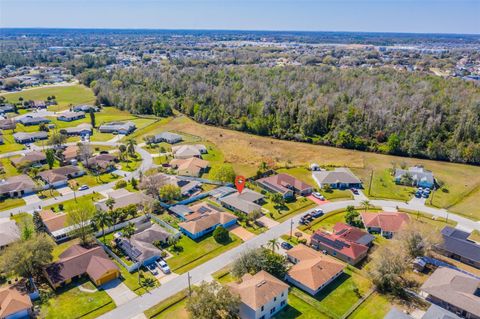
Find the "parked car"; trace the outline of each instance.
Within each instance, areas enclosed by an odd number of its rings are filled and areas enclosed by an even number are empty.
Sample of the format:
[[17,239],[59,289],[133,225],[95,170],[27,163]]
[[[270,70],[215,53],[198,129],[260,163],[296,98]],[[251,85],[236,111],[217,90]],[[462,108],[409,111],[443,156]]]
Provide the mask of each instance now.
[[429,193],[423,192],[422,197],[424,198],[428,198],[429,197]]
[[354,188],[351,188],[352,193],[356,195],[359,195],[359,193],[358,189]]
[[429,188],[425,188],[424,191],[424,193],[428,193],[428,195],[431,191],[431,189]]
[[78,190],[81,191],[83,191],[89,189],[89,186],[87,185],[84,185],[80,186]]
[[321,209],[314,209],[311,214],[311,215],[313,218],[317,218],[323,216],[324,214],[323,210]]
[[158,270],[157,269],[156,264],[152,264],[154,263],[147,265],[146,267],[154,276],[158,274]]
[[163,273],[168,274],[171,272],[171,271],[168,265],[164,260],[160,259],[156,262],[156,263]]
[[417,198],[421,198],[422,197],[422,193],[418,191],[415,193],[415,197]]
[[286,242],[282,242],[281,245],[282,248],[286,250],[289,250],[293,248],[293,247],[290,243]]
[[312,192],[313,197],[314,197],[323,201],[325,200],[324,196],[322,195],[318,192],[314,192],[313,194]]

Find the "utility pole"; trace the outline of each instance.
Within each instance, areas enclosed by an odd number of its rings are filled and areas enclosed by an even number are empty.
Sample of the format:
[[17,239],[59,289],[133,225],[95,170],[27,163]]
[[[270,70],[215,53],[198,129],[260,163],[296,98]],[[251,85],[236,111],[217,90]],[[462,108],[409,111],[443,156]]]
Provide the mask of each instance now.
[[187,272],[188,287],[189,291],[189,298],[191,295],[191,277],[189,272]]
[[370,179],[368,193],[369,197],[371,194],[371,188],[373,177],[373,170],[371,170]]
[[290,240],[292,237],[293,227],[294,223],[293,219],[292,217],[290,224]]

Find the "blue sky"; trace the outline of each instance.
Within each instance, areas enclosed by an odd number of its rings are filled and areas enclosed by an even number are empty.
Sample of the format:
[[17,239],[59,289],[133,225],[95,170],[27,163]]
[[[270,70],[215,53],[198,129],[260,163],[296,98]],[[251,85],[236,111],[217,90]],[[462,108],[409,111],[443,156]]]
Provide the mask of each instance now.
[[0,27],[49,27],[72,28],[148,28],[171,29],[214,29],[342,31],[412,32],[419,33],[471,33],[480,34],[480,0],[221,0],[0,0]]

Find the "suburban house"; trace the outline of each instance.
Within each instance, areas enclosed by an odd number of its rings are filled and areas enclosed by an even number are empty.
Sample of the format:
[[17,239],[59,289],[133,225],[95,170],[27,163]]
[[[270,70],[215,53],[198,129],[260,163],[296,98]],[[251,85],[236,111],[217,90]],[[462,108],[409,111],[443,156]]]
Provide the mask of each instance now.
[[344,238],[341,234],[337,235],[336,233],[328,233],[322,230],[318,230],[311,236],[311,246],[315,249],[323,251],[339,259],[352,265],[356,264],[362,260],[367,256],[369,248],[367,245],[360,244],[353,241],[350,241]]
[[362,188],[362,183],[349,169],[345,168],[337,168],[332,171],[323,170],[319,171],[313,171],[312,176],[318,184],[320,188],[324,188],[327,185],[334,189],[360,188]]
[[[460,319],[462,318],[453,313],[449,311],[434,304],[431,304],[430,306],[420,319]],[[394,306],[384,318],[385,319],[413,319],[415,318],[406,313],[400,310],[395,307]]]
[[28,133],[24,132],[18,132],[13,134],[13,135],[15,142],[21,144],[32,143],[39,140],[43,140],[48,139],[48,133],[43,131],[39,131],[35,132]]
[[147,265],[158,260],[161,256],[161,250],[152,244],[155,242],[159,242],[166,243],[172,234],[168,232],[159,225],[150,221],[136,226],[136,232],[129,240],[123,237],[119,237],[114,240],[115,244],[118,247],[135,262],[142,262],[143,265]]
[[8,197],[12,198],[21,197],[25,195],[34,193],[36,188],[35,182],[27,175],[22,174],[20,175],[13,176],[3,181],[0,181],[0,198],[8,198]]
[[241,278],[241,282],[228,284],[228,286],[232,292],[239,295],[241,300],[240,309],[240,318],[245,319],[267,319],[272,317],[281,310],[286,307],[287,303],[289,287],[287,284],[271,275],[267,272],[263,270],[254,275],[246,274]]
[[76,145],[68,145],[62,153],[63,161],[63,163],[67,163],[69,164],[73,163],[77,161],[79,151],[79,147]]
[[15,221],[8,218],[0,218],[0,250],[6,247],[12,243],[20,239],[20,231]]
[[75,127],[71,127],[63,128],[59,131],[63,134],[70,136],[81,136],[92,135],[93,129],[92,130],[92,125],[87,123],[83,123],[78,125]]
[[443,241],[435,246],[435,250],[441,254],[448,257],[462,262],[477,268],[480,268],[480,245],[475,242],[468,239],[471,233],[460,230],[446,225],[441,232],[443,239]]
[[217,199],[223,206],[235,212],[243,213],[249,215],[254,212],[262,212],[261,204],[264,198],[264,195],[246,188],[240,193],[236,191],[232,193],[223,197]]
[[306,196],[311,194],[313,190],[312,186],[309,185],[300,180],[299,180],[292,176],[287,174],[282,173],[280,174],[273,175],[257,180],[258,185],[269,192],[281,194],[284,198],[291,198],[295,196],[295,195]]
[[342,274],[345,267],[345,265],[332,258],[304,245],[300,244],[286,252],[288,260],[294,264],[289,270],[286,277],[287,281],[312,295],[315,295]]
[[67,112],[69,111],[61,113],[57,116],[57,118],[60,122],[61,121],[69,122],[85,118],[85,112],[81,111],[75,112]]
[[214,231],[219,225],[227,228],[236,224],[237,218],[235,215],[225,212],[211,204],[202,202],[200,203],[189,207],[192,213],[182,214],[185,221],[178,224],[182,233],[193,239],[199,238]]
[[375,237],[369,233],[359,228],[340,222],[339,222],[334,225],[333,229],[333,233],[349,242],[355,242],[355,243],[371,247],[373,241],[374,241]]
[[22,156],[18,157],[14,157],[10,159],[11,163],[14,167],[21,167],[27,165],[32,165],[45,164],[46,162],[46,156],[43,152],[37,151],[30,151],[32,152],[24,153]]
[[361,214],[361,218],[364,225],[368,232],[373,233],[377,233],[381,234],[384,238],[392,238],[394,234],[401,230],[405,226],[409,223],[410,220],[408,214],[401,212],[381,212],[379,213],[365,212]]
[[150,176],[145,176],[140,184],[140,189],[147,189],[146,185],[151,184],[156,185],[160,188],[166,185],[172,185],[180,187],[182,196],[189,196],[194,193],[201,189],[201,183],[197,181],[192,181],[183,179],[179,177],[162,173],[158,173]]
[[[147,204],[153,201],[153,198],[147,195],[142,192],[137,192],[133,193],[123,188],[106,193],[108,197],[114,200],[114,204],[112,210],[132,205],[136,205],[138,207],[143,207]],[[95,203],[97,209],[105,211],[109,211],[110,209],[106,204],[107,198]]]
[[453,269],[444,267],[438,267],[433,273],[425,282],[421,287],[421,294],[429,301],[461,317],[469,319],[476,319],[480,318],[480,279],[474,277]]
[[5,120],[0,120],[0,129],[5,130],[14,130],[16,127],[16,122],[14,120],[10,119],[3,119]]
[[198,177],[202,174],[207,171],[210,165],[208,161],[196,157],[192,157],[187,159],[173,159],[170,163],[171,168],[177,169],[178,175]]
[[76,166],[69,165],[44,171],[37,174],[38,178],[42,180],[45,184],[47,186],[55,188],[65,186],[67,185],[69,179],[80,177],[86,173],[81,169]]
[[10,104],[5,104],[1,106],[0,107],[0,114],[10,113],[15,111],[15,109],[14,105]]
[[51,122],[49,121],[51,120],[40,116],[36,117],[34,117],[30,115],[25,115],[27,116],[21,117],[21,118],[16,120],[16,122],[21,124],[25,126],[30,126],[44,124]]
[[434,176],[432,172],[424,169],[424,167],[420,166],[409,167],[408,170],[402,169],[395,169],[395,175],[394,179],[397,184],[404,184],[409,180],[411,186],[423,187],[430,188],[434,188],[435,182]]
[[68,218],[67,214],[62,212],[58,213],[55,213],[51,210],[43,210],[39,212],[39,214],[41,219],[51,237],[57,242],[59,242],[68,239],[70,234],[70,228],[68,225]]
[[0,318],[5,319],[20,319],[31,318],[33,310],[33,305],[28,292],[24,292],[19,290],[15,286],[7,286],[0,288]]
[[30,102],[30,107],[37,108],[39,108],[43,109],[47,107],[47,106],[45,102],[46,101],[39,100],[35,100]]
[[136,128],[135,124],[133,122],[127,121],[129,122],[112,122],[103,124],[99,127],[99,131],[102,133],[107,133],[120,134],[127,135],[133,132]]
[[83,247],[77,244],[70,247],[61,254],[58,261],[44,268],[44,273],[51,286],[55,289],[63,286],[85,275],[98,287],[120,276],[120,271],[117,265],[110,259],[101,246],[96,246],[89,249]]
[[83,161],[83,164],[90,169],[95,171],[99,173],[103,173],[108,172],[115,169],[115,165],[117,160],[117,157],[113,155],[109,154],[100,154],[90,158],[87,160]]
[[72,108],[72,110],[75,112],[84,112],[86,113],[91,111],[89,110],[93,110],[94,112],[98,112],[99,110],[99,108],[95,106],[89,105],[77,105]]
[[154,136],[154,142],[157,143],[165,142],[171,144],[175,144],[180,142],[183,140],[181,135],[169,132],[163,132]]
[[201,158],[201,155],[207,153],[207,149],[204,145],[200,144],[195,144],[197,145],[185,145],[173,146],[172,148],[172,152],[174,156],[174,158],[179,159],[187,159],[192,157],[196,157]]

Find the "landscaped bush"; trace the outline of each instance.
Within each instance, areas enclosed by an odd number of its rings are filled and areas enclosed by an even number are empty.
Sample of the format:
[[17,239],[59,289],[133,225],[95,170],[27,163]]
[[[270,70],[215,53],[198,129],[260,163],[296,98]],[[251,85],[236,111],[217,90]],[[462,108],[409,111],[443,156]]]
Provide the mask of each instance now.
[[127,182],[124,180],[120,180],[116,182],[115,187],[117,189],[121,188],[125,188],[127,186]]
[[229,241],[230,239],[229,233],[223,226],[219,226],[214,230],[213,235],[214,239],[219,243],[225,243]]

